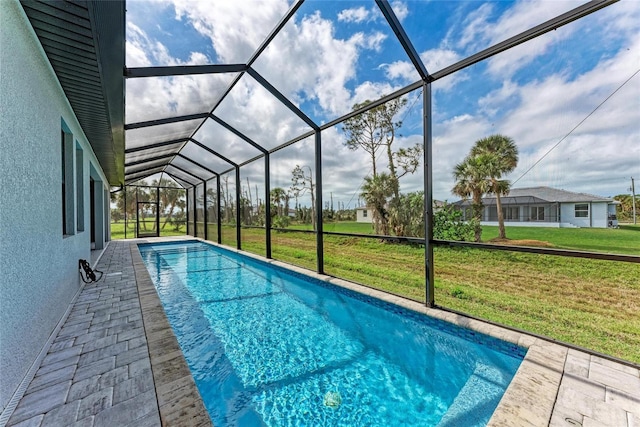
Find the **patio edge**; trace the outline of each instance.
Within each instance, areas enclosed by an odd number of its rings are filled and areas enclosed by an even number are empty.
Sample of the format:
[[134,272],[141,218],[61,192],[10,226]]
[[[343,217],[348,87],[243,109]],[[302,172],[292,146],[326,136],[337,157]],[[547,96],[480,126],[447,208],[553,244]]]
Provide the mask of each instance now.
[[156,391],[161,421],[163,426],[213,426],[180,347],[166,316],[164,309],[138,249],[138,244],[145,241],[130,242],[130,249],[140,301],[144,328],[148,346],[152,373]]

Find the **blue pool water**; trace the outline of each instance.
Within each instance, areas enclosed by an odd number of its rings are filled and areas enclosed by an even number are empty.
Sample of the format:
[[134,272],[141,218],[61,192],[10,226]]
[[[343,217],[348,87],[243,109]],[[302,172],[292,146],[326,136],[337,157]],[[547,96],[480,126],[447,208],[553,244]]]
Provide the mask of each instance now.
[[485,426],[525,355],[522,348],[368,297],[200,242],[140,245],[141,253],[213,422],[217,426]]

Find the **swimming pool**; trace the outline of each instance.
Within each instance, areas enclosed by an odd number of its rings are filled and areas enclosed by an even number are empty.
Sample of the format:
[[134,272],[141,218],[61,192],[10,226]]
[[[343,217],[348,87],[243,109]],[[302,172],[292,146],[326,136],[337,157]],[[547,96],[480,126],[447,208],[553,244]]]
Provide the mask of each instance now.
[[180,243],[140,245],[141,253],[214,425],[265,426],[291,425],[370,426],[485,426],[524,357],[525,349],[390,304],[201,242]]

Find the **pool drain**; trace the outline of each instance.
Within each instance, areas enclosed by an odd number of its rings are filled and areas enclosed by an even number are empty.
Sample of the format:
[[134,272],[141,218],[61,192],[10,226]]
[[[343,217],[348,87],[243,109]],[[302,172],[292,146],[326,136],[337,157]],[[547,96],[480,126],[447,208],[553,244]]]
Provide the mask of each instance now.
[[328,407],[335,408],[339,407],[341,405],[342,401],[340,393],[337,391],[330,391],[325,394],[324,399],[324,405]]

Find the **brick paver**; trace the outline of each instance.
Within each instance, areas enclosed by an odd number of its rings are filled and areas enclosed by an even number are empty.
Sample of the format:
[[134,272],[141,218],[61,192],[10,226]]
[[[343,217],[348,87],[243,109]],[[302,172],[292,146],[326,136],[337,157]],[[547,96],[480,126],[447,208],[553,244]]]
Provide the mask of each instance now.
[[27,426],[111,426],[140,425],[157,426],[161,425],[145,332],[143,327],[136,280],[128,242],[112,241],[102,256],[97,268],[105,273],[99,282],[85,285],[40,367],[8,422],[7,427]]
[[563,375],[550,425],[554,427],[567,427],[572,425],[593,426],[624,427],[640,427],[640,370],[633,367],[613,362],[609,360],[572,349],[570,349],[565,362]]

